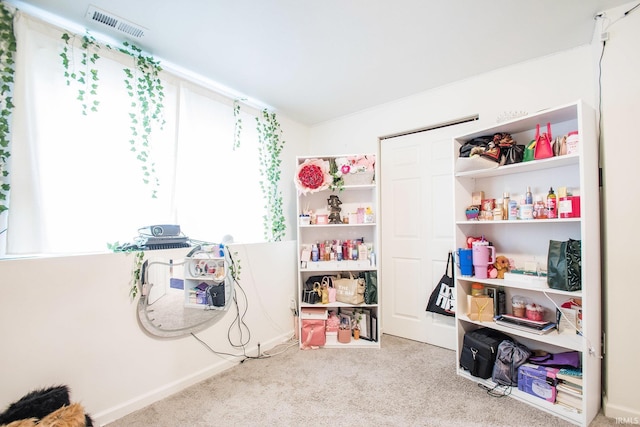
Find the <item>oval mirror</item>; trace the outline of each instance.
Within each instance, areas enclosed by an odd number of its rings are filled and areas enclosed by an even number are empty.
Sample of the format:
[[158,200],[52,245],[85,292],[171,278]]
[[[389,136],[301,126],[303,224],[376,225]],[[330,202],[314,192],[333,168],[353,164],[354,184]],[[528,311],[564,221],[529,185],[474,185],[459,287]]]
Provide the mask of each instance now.
[[177,250],[147,251],[141,270],[142,288],[137,308],[137,315],[139,323],[146,332],[156,337],[169,338],[178,337],[200,331],[214,324],[225,315],[233,298],[233,281],[229,273],[227,252],[214,245],[203,248],[192,248],[185,254],[185,249]]

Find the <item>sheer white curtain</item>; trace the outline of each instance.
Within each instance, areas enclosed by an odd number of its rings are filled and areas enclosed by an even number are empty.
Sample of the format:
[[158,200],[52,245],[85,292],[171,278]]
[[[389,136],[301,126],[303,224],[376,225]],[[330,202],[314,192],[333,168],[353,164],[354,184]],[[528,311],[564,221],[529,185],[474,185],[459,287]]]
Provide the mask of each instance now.
[[255,117],[241,110],[242,128],[240,146],[234,149],[233,139],[235,122],[228,100],[218,99],[210,92],[184,82],[181,87],[178,154],[176,196],[177,217],[179,224],[189,224],[188,233],[203,240],[218,242],[223,236],[229,234],[238,242],[254,242],[263,240],[263,226],[262,217],[265,212],[263,197],[258,183],[260,179],[257,135]]
[[[174,76],[165,76],[165,125],[163,129],[154,128],[151,136],[152,150],[160,183],[157,200],[151,198],[152,187],[142,182],[141,164],[130,150],[130,129],[129,108],[131,101],[125,89],[123,66],[133,67],[132,59],[123,54],[105,49],[100,50],[98,91],[99,111],[83,117],[76,85],[66,86],[59,54],[62,49],[61,30],[18,11],[15,22],[17,46],[11,155],[11,185],[6,254],[54,254],[105,251],[108,243],[132,241],[141,225],[178,223],[188,237],[217,242],[226,234],[233,234],[237,241],[257,241],[262,239],[261,224],[262,204],[258,181],[258,170],[231,150],[233,142],[233,113],[231,101],[219,102],[214,95],[188,88],[180,89],[182,82]],[[248,132],[243,135],[242,153],[258,152]],[[254,128],[255,118],[246,116],[245,129]]]

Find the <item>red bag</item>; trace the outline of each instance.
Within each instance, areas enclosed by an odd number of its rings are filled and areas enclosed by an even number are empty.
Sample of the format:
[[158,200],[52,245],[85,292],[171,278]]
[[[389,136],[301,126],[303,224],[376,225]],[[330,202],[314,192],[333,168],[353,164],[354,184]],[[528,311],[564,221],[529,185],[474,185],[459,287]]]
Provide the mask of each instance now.
[[553,157],[552,141],[551,128],[551,124],[547,122],[547,132],[540,134],[540,126],[538,123],[536,130],[535,146],[534,157],[536,160],[548,158]]
[[324,346],[326,342],[325,320],[317,319],[302,319],[302,348],[310,348]]

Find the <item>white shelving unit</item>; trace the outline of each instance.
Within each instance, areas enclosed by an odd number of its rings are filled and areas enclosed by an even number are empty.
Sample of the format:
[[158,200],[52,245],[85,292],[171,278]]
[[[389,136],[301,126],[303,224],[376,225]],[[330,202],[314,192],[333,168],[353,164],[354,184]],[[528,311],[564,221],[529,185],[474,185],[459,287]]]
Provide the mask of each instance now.
[[[558,352],[574,350],[581,352],[583,376],[583,398],[581,411],[573,411],[513,388],[511,392],[512,397],[578,425],[587,426],[599,410],[601,403],[601,310],[598,153],[593,110],[579,101],[453,138],[454,159],[457,159],[461,145],[475,137],[500,133],[510,133],[516,142],[525,145],[534,138],[537,123],[545,131],[547,122],[551,122],[553,137],[564,135],[577,129],[580,137],[579,153],[488,169],[454,173],[455,244],[457,248],[467,248],[467,237],[483,236],[495,246],[497,255],[504,255],[514,260],[518,268],[525,262],[535,262],[545,271],[549,240],[581,239],[582,290],[575,293],[550,289],[545,283],[531,284],[503,279],[479,279],[461,276],[459,268],[456,272],[456,298],[457,359],[459,361],[465,333],[481,327],[488,327],[504,332],[531,349]],[[555,308],[570,298],[580,298],[582,302],[582,335],[577,335],[574,331],[552,332],[542,336],[489,322],[471,321],[468,316],[468,297],[473,283],[481,283],[488,287],[505,290],[507,313],[511,313],[511,296],[518,295],[546,308],[545,320],[555,321]],[[500,199],[505,191],[519,202],[524,196],[527,187],[531,187],[535,199],[537,195],[545,197],[550,188],[566,187],[580,197],[580,218],[525,220],[471,221],[466,219],[465,210],[472,203],[472,192],[483,191],[487,199]],[[478,379],[458,365],[458,375],[491,387],[495,385],[490,380]]]
[[[213,310],[226,310],[232,297],[233,288],[230,280],[228,266],[224,256],[220,254],[219,249],[213,250],[202,250],[197,252],[191,257],[186,258],[185,262],[184,281],[184,307],[191,308]],[[224,286],[224,298],[214,303],[216,304],[209,304],[206,293],[207,286]]]
[[[354,307],[368,310],[377,319],[377,334],[369,340],[360,338],[356,340],[352,337],[349,343],[338,342],[336,335],[328,334],[324,348],[380,348],[381,317],[380,312],[380,287],[381,279],[376,257],[379,247],[379,227],[378,223],[379,205],[378,187],[374,181],[377,174],[377,162],[372,183],[345,184],[342,189],[327,189],[316,192],[297,195],[297,214],[311,211],[313,214],[308,225],[299,220],[297,225],[298,247],[298,282],[297,297],[300,310],[309,307],[321,307],[333,311],[338,311],[342,308]],[[302,297],[305,281],[312,276],[341,274],[345,278],[351,272],[354,276],[361,272],[375,272],[377,276],[378,292],[378,301],[374,304],[365,304],[353,305],[340,302],[310,304],[303,302]],[[371,257],[371,250],[367,259],[347,260],[312,261],[301,258],[305,249],[310,251],[313,244],[322,242],[353,241],[361,239],[376,254]],[[330,215],[328,200],[331,195],[336,195],[342,201],[340,215],[342,219],[356,212],[358,208],[370,208],[374,216],[373,222],[361,223],[351,221],[347,224],[316,224],[314,220],[317,215]],[[327,161],[332,159],[365,155],[361,154],[355,155],[345,155],[319,156],[305,156],[297,157],[297,165],[304,163],[308,159],[321,159]],[[301,336],[302,322],[299,322],[299,336]],[[375,154],[365,154],[374,158]]]

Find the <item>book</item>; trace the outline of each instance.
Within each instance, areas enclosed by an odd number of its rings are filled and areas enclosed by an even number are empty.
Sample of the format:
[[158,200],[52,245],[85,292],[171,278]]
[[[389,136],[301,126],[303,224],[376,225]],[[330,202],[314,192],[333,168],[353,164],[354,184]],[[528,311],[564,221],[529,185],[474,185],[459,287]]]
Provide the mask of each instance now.
[[546,322],[546,325],[539,327],[532,327],[527,325],[523,323],[517,323],[501,318],[504,316],[500,316],[495,319],[496,323],[507,327],[520,330],[539,335],[547,334],[556,328],[556,324],[551,322]]
[[554,322],[542,321],[537,321],[525,318],[523,318],[507,314],[502,315],[498,316],[497,320],[498,319],[502,321],[520,325],[525,326],[536,329],[542,329],[546,327]]
[[566,405],[580,410],[582,407],[582,398],[562,391],[561,390],[557,390],[556,398],[556,402],[562,403]]
[[562,368],[556,375],[558,379],[563,381],[569,383],[577,385],[581,387],[583,385],[582,372],[580,369],[576,369]]
[[560,382],[556,385],[557,389],[557,390],[569,393],[570,394],[581,397],[583,393],[582,388],[581,386],[566,382]]

